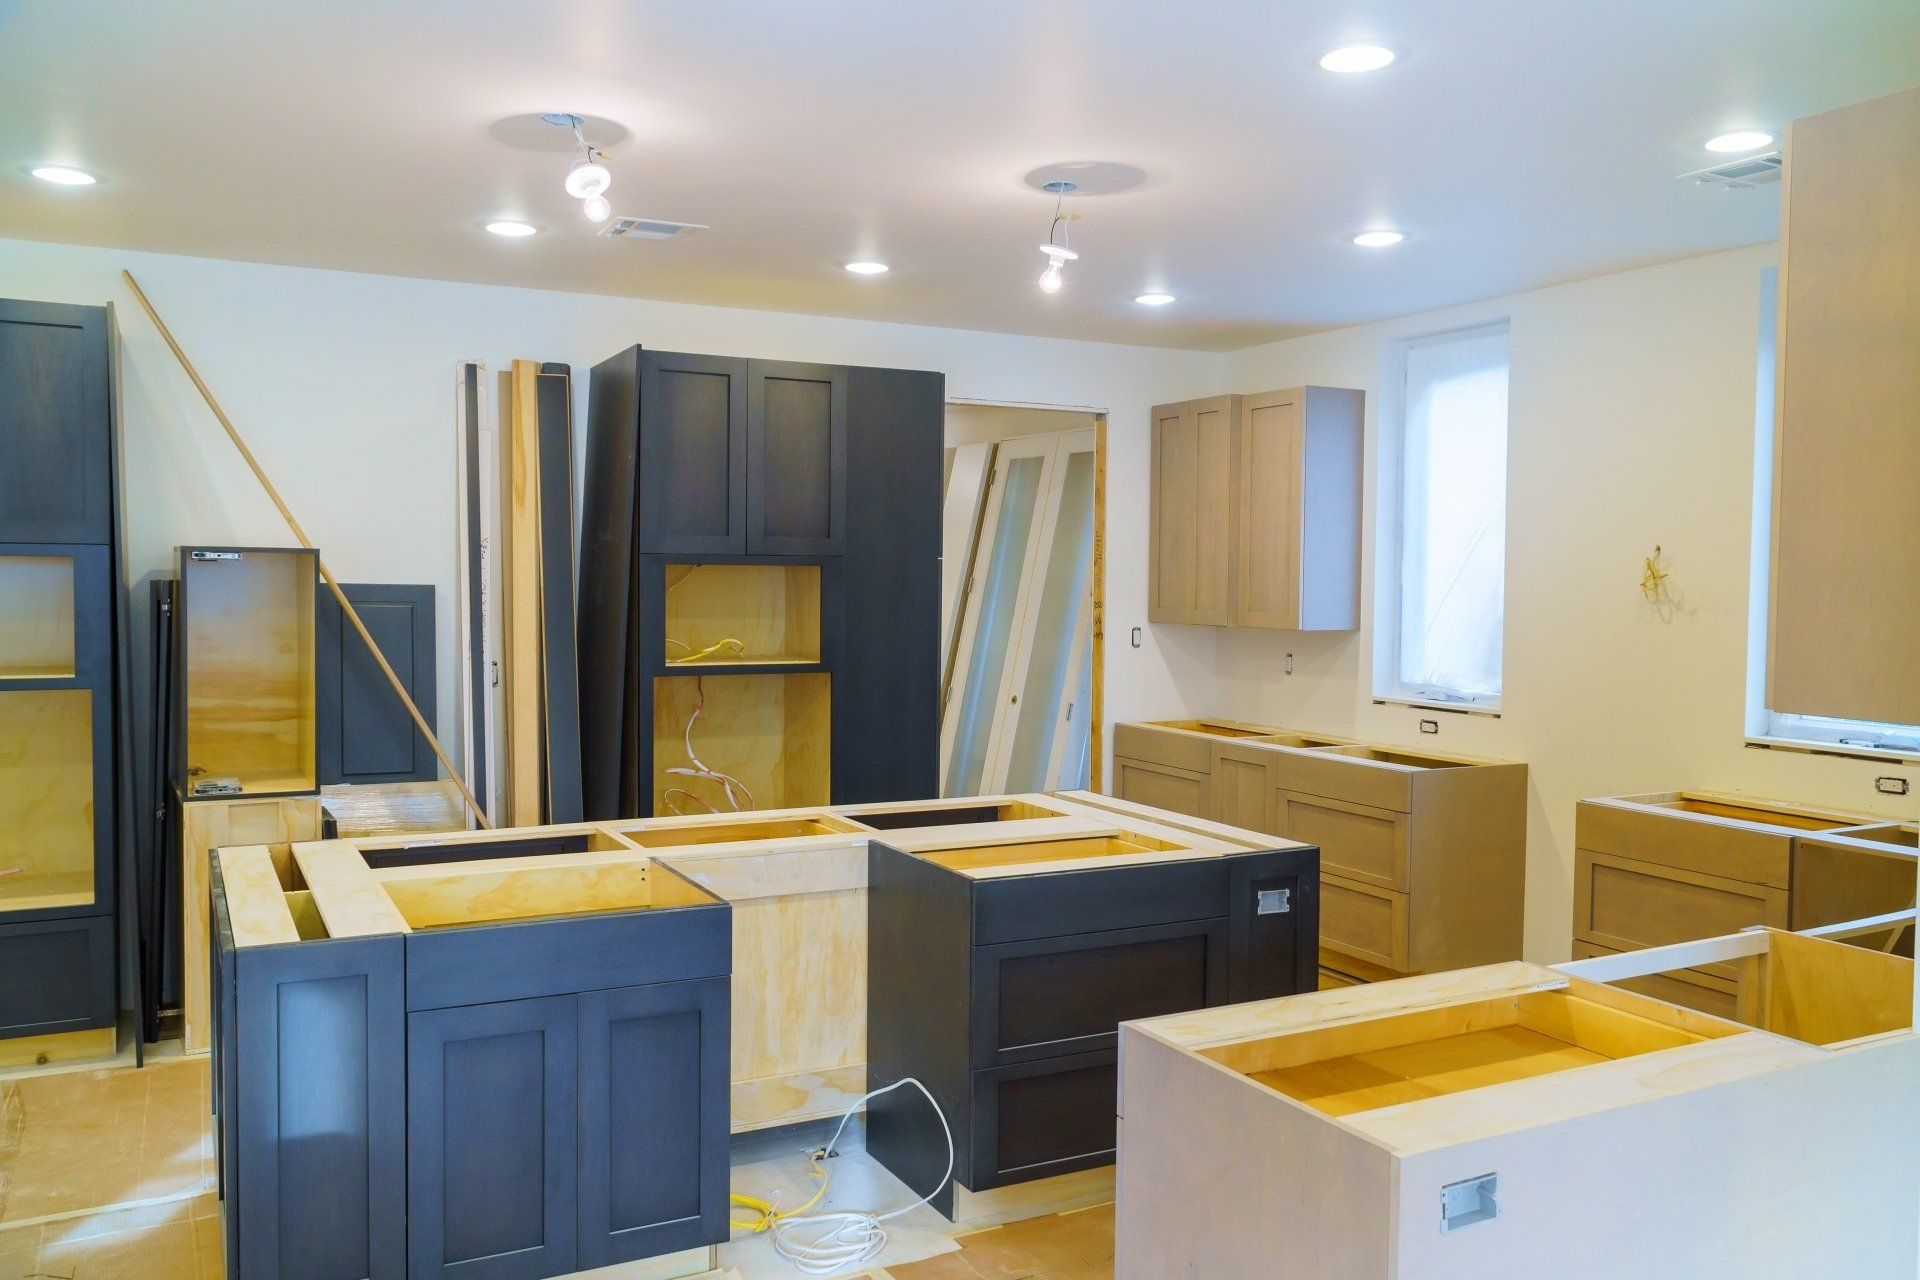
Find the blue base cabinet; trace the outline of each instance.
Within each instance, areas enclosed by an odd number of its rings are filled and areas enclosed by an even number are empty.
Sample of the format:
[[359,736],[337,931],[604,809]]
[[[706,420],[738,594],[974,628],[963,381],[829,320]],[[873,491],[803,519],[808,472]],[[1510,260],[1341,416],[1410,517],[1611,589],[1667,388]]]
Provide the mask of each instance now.
[[712,978],[416,1012],[408,1017],[408,1276],[413,1280],[535,1280],[690,1248],[725,1238],[726,1150],[711,1151],[705,1135],[727,1130],[728,978]]

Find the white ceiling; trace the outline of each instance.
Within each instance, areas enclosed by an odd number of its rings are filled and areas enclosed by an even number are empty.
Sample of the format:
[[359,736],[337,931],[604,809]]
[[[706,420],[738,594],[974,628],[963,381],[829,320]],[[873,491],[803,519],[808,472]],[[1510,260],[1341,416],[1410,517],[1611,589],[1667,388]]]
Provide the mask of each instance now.
[[[1920,83],[1920,2],[1897,0],[797,0],[337,0],[300,6],[285,0],[0,0],[0,235],[270,262],[1159,345],[1221,349],[1769,239],[1777,233],[1777,188],[1733,195],[1673,181],[1712,160],[1699,144],[1723,128],[1763,127]],[[615,212],[712,225],[680,245],[600,239],[559,187],[569,154],[512,147],[489,132],[503,117],[566,109],[623,123],[631,136],[610,149]],[[1056,297],[1034,288],[1051,205],[1020,181],[1035,166],[1078,159],[1131,163],[1149,175],[1134,191],[1072,201],[1079,261]],[[1314,65],[1327,46],[1369,36],[1405,49],[1401,64],[1370,76],[1331,76]],[[101,173],[93,189],[54,189],[22,171],[55,160]],[[1346,236],[1375,223],[1407,229],[1409,241],[1385,252],[1354,248]],[[532,240],[505,242],[478,229],[494,217],[525,217],[545,229]],[[856,279],[839,264],[870,255],[892,263],[891,275]],[[1166,288],[1175,306],[1137,308],[1133,294]]]

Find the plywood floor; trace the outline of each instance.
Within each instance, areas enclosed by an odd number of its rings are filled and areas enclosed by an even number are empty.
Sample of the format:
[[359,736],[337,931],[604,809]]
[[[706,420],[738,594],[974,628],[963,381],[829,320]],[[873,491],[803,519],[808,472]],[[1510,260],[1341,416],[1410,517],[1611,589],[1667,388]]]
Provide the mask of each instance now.
[[219,1280],[223,1273],[208,1110],[208,1071],[204,1058],[155,1064],[141,1071],[124,1067],[0,1078],[0,1280]]
[[[225,1280],[209,1115],[207,1061],[197,1058],[158,1063],[141,1070],[123,1067],[0,1078],[0,1280]],[[870,1280],[1113,1280],[1113,1207],[1110,1203],[961,1236],[958,1251],[866,1273]]]

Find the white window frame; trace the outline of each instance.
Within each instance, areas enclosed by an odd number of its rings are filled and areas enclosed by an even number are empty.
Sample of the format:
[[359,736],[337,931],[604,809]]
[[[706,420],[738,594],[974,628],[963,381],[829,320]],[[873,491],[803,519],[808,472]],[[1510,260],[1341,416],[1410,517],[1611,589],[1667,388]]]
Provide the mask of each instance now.
[[[1401,587],[1405,523],[1402,495],[1406,424],[1408,352],[1423,346],[1496,333],[1509,337],[1509,378],[1511,387],[1511,323],[1505,316],[1469,325],[1390,340],[1384,353],[1382,385],[1386,390],[1379,407],[1378,504],[1375,577],[1373,702],[1498,717],[1501,712],[1502,696],[1469,693],[1438,686],[1406,684],[1399,679],[1402,598]],[[1510,464],[1512,413],[1509,401],[1508,446]],[[1505,693],[1504,642],[1501,681]],[[1503,633],[1505,624],[1505,587],[1503,582]]]
[[1745,739],[1748,745],[1905,762],[1920,761],[1920,727],[1858,721],[1774,711],[1766,705],[1767,648],[1771,583],[1775,369],[1777,333],[1778,269],[1770,266],[1761,272],[1755,391],[1756,414],[1753,483]]

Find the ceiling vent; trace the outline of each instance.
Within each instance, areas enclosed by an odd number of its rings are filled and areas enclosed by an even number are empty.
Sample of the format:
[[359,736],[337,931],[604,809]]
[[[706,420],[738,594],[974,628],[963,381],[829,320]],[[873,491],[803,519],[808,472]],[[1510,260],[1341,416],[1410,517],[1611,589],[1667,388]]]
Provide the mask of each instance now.
[[1731,190],[1744,190],[1779,181],[1783,162],[1782,155],[1778,150],[1760,155],[1735,160],[1679,176],[1683,180],[1691,179],[1698,185],[1715,186]]
[[605,237],[641,239],[659,241],[679,241],[697,231],[709,229],[706,225],[623,216],[613,218],[600,229],[598,234]]

